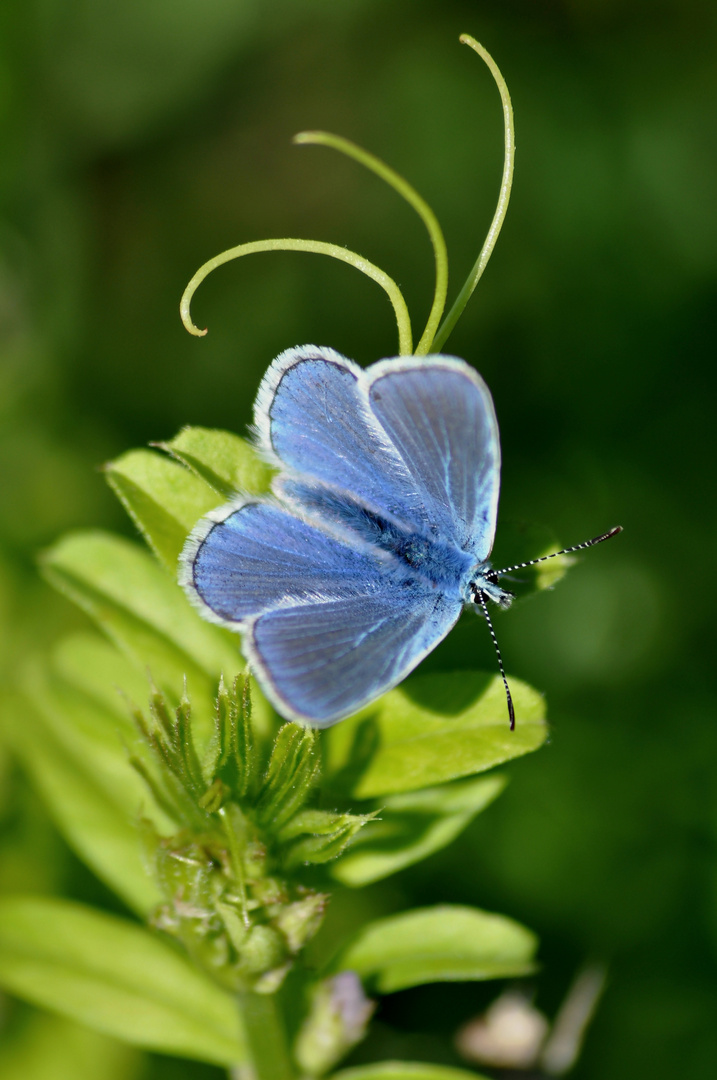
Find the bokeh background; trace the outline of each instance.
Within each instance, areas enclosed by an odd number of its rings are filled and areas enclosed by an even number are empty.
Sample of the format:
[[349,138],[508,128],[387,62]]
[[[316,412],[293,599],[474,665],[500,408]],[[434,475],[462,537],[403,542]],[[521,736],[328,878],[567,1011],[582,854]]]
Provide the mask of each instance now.
[[[490,267],[447,348],[478,367],[493,391],[503,437],[503,518],[548,526],[567,545],[620,522],[624,535],[589,554],[559,587],[495,619],[508,670],[546,692],[553,732],[550,746],[511,767],[510,788],[453,847],[362,899],[337,898],[338,922],[364,903],[372,912],[450,899],[505,912],[539,931],[543,969],[534,982],[537,1006],[553,1014],[578,966],[590,958],[609,964],[609,983],[574,1076],[581,1079],[705,1078],[717,1069],[717,718],[715,714],[715,509],[714,448],[717,249],[717,10],[711,0],[131,0],[5,0],[0,8],[0,533],[0,670],[9,681],[28,656],[81,619],[36,577],[35,555],[66,529],[96,525],[132,533],[96,466],[131,447],[170,437],[185,423],[245,430],[259,377],[279,350],[305,341],[330,345],[366,364],[396,351],[391,309],[377,286],[336,262],[298,253],[255,256],[220,270],[196,296],[195,315],[211,334],[193,340],[180,327],[176,304],[197,265],[226,246],[269,236],[313,237],[347,244],[383,267],[403,285],[419,333],[430,302],[432,266],[427,239],[410,210],[372,176],[326,149],[291,147],[290,135],[307,127],[334,130],[370,148],[407,176],[434,207],[447,233],[454,293],[473,262],[492,214],[503,161],[498,95],[481,63],[456,38],[470,31],[494,53],[510,84],[517,118],[517,173],[511,210]],[[0,1070],[8,1078],[210,1078],[219,1071],[157,1056],[141,1056],[14,1002],[3,1003]],[[9,755],[0,750],[0,890],[59,893],[111,907],[115,901],[67,849]],[[498,992],[490,985],[424,987],[385,999],[364,1057],[392,1055],[457,1063],[451,1033]],[[477,662],[493,665],[488,640],[458,628],[455,648],[475,647]]]

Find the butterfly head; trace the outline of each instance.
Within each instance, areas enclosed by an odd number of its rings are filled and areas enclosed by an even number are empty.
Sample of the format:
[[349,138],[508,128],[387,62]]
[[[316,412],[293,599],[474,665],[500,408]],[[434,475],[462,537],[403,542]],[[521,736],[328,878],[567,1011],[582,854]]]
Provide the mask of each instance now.
[[469,583],[468,587],[471,604],[480,605],[482,600],[490,600],[504,610],[509,608],[515,598],[514,594],[502,588],[499,583],[500,573],[489,568],[485,568],[478,571]]

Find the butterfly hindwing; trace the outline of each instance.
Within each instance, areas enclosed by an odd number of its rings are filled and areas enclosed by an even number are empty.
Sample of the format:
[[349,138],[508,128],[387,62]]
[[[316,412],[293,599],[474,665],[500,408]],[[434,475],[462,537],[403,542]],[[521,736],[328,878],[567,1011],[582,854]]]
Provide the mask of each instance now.
[[324,728],[359,710],[396,685],[444,638],[458,619],[463,604],[421,587],[402,588],[393,581],[378,594],[350,596],[325,603],[275,609],[253,621],[245,638],[245,651],[252,668],[268,696],[283,716]]
[[284,716],[326,727],[353,712],[397,683],[444,637],[458,618],[462,604],[427,586],[384,552],[373,553],[366,545],[352,546],[270,502],[242,501],[201,522],[184,551],[181,580],[192,601],[212,620],[243,633],[245,653],[268,696]]

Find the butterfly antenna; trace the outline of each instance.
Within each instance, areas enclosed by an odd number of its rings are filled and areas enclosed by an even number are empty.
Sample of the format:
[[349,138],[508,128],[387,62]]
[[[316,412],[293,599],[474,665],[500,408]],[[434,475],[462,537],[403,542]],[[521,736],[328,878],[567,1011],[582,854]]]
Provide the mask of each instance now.
[[517,570],[523,569],[558,556],[568,554],[592,547],[619,534],[623,530],[621,526],[618,526],[605,533],[581,543],[546,556],[541,557],[499,570],[492,572],[498,575],[507,574]]
[[515,712],[512,697],[506,676],[500,650],[494,629],[486,603],[485,594],[480,591],[476,591],[475,598],[480,605],[488,626],[497,657],[500,672],[504,685],[510,721],[510,729],[512,732],[515,728]]

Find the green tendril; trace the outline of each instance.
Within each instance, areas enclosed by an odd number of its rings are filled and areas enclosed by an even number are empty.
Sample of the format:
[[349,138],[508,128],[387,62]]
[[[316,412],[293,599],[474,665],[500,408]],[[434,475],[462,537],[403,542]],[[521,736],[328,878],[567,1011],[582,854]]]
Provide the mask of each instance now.
[[425,201],[406,180],[377,157],[345,138],[324,131],[305,131],[294,136],[293,143],[301,145],[311,144],[327,146],[354,159],[392,187],[416,212],[424,223],[433,248],[435,261],[435,284],[433,302],[425,329],[415,350],[415,355],[426,355],[430,350],[445,307],[448,279],[448,263],[446,246],[442,231],[434,213]]
[[208,332],[198,328],[191,319],[190,307],[193,296],[197,288],[212,271],[221,265],[248,254],[270,251],[299,251],[326,255],[348,264],[359,270],[382,287],[387,294],[393,307],[397,323],[400,355],[409,355],[413,352],[412,333],[409,312],[403,296],[396,282],[379,268],[358,254],[340,246],[326,242],[287,238],[278,238],[246,243],[226,250],[203,264],[188,283],[180,303],[180,313],[183,325],[193,336],[203,336]]
[[434,351],[440,351],[456,324],[483,273],[491,255],[506,216],[512,185],[515,154],[515,140],[513,114],[511,100],[507,85],[497,65],[491,56],[481,44],[469,35],[463,34],[460,38],[461,43],[466,44],[480,56],[489,68],[500,94],[503,108],[505,137],[504,164],[501,186],[497,206],[482,249],[459,294],[437,333],[433,345]]
[[[497,206],[480,254],[449,312],[441,324],[446,299],[448,276],[447,252],[443,234],[433,211],[409,183],[381,160],[345,138],[321,131],[301,132],[293,138],[294,143],[325,145],[354,159],[387,183],[416,211],[427,229],[434,253],[435,265],[435,284],[433,301],[426,326],[415,350],[415,356],[440,351],[454,328],[488,263],[504,221],[511,193],[515,153],[514,123],[510,95],[505,81],[493,58],[479,42],[469,35],[464,34],[459,38],[481,57],[489,69],[501,96],[504,119],[504,167]],[[207,262],[196,272],[185,289],[180,305],[181,320],[188,332],[196,336],[204,336],[208,330],[199,330],[191,319],[190,306],[194,293],[203,280],[217,267],[244,255],[269,251],[299,251],[326,255],[353,266],[381,286],[389,297],[396,317],[400,355],[411,355],[413,351],[411,323],[406,302],[396,282],[377,266],[351,250],[331,243],[303,239],[281,238],[251,242],[228,249]]]

